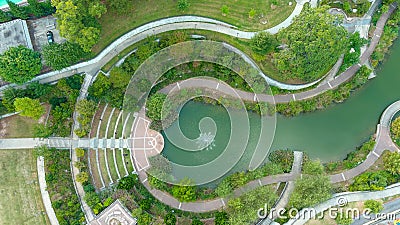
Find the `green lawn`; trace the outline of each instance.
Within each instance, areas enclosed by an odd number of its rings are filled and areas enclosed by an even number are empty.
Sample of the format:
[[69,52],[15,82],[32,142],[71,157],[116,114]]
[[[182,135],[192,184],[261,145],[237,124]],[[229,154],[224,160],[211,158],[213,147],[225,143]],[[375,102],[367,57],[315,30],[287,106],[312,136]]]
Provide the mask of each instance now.
[[[102,28],[100,40],[97,45],[93,48],[93,53],[98,53],[117,38],[132,29],[149,22],[162,18],[180,15],[197,15],[217,19],[229,23],[238,27],[243,30],[260,30],[269,28],[274,26],[285,20],[289,16],[293,10],[295,5],[295,1],[288,0],[240,0],[230,1],[208,0],[190,0],[190,7],[184,12],[180,12],[177,7],[177,0],[149,0],[142,2],[135,0],[131,10],[126,13],[119,13],[111,9],[103,16],[100,21]],[[221,7],[226,4],[229,8],[229,12],[225,17],[221,12]],[[256,9],[256,15],[250,20],[249,13],[251,9]],[[287,3],[293,2],[292,7]],[[260,23],[267,21],[265,24]]]
[[33,119],[26,117],[24,117],[17,115],[9,117],[0,120],[0,138],[24,138],[33,137],[33,129],[37,121]]
[[128,119],[128,123],[127,121],[126,127],[124,132],[124,136],[125,138],[129,138],[131,134],[131,130],[134,122],[135,117],[134,117],[132,112],[129,118]]
[[110,171],[112,178],[114,183],[119,179],[115,165],[114,160],[113,153],[114,152],[110,149],[105,150],[107,151],[107,158]]
[[90,136],[91,138],[96,137],[98,127],[100,120],[99,121],[102,112],[103,112],[105,105],[101,104],[98,108],[94,116],[93,122],[91,127]]
[[104,149],[98,149],[99,164],[101,173],[105,186],[108,186],[110,182],[110,181],[107,170],[105,159]]
[[121,149],[115,149],[116,153],[116,157],[118,169],[121,176],[121,177],[125,177],[126,176],[126,172],[124,168],[123,162],[122,160]]
[[126,156],[124,156],[126,165],[129,173],[132,173],[134,170],[131,159],[130,158],[130,153],[129,149],[124,149],[124,153],[128,155]]
[[95,185],[96,189],[100,189],[102,186],[100,178],[100,175],[98,171],[96,157],[96,151],[92,149],[91,148],[89,153],[90,161],[90,165],[92,174],[92,178]]
[[126,116],[125,118],[124,114],[126,113],[122,113],[121,118],[120,116],[120,120],[118,124],[116,132],[117,132],[116,138],[121,138],[122,136],[122,132],[125,121]]
[[112,110],[112,107],[107,107],[107,108],[102,119],[99,132],[99,136],[98,137],[100,138],[104,138],[105,136],[107,124]]
[[112,138],[114,134],[114,130],[117,123],[118,116],[120,111],[117,109],[116,109],[113,114],[111,120],[110,118],[110,123],[108,131],[107,138]]
[[1,196],[0,201],[0,224],[4,225],[43,224],[49,224],[42,201],[37,178],[36,159],[32,154],[32,150],[0,150],[0,192]]

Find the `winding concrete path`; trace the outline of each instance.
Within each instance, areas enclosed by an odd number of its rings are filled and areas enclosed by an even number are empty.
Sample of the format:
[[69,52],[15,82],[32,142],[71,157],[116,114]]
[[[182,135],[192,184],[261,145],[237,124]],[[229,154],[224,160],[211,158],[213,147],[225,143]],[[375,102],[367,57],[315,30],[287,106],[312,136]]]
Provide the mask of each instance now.
[[[242,31],[231,25],[217,20],[198,16],[177,16],[158,20],[141,26],[134,29],[117,39],[94,58],[88,61],[77,64],[63,69],[59,71],[53,71],[36,77],[31,81],[38,81],[41,83],[49,83],[57,81],[60,79],[71,76],[78,73],[84,73],[95,74],[108,62],[114,57],[118,55],[125,49],[133,44],[145,39],[149,36],[169,31],[191,29],[206,30],[220,33],[244,39],[251,39],[257,32]],[[275,34],[281,29],[288,27],[292,22],[294,17],[300,14],[305,3],[310,3],[314,8],[317,4],[317,0],[297,0],[295,8],[289,17],[284,21],[276,26],[266,30],[265,31]],[[302,85],[292,85],[281,83],[270,78],[267,80],[274,83],[270,84],[282,89],[299,90],[313,85],[314,83]],[[0,87],[0,92],[1,92],[9,87],[14,87],[16,84],[11,84]]]
[[[397,2],[390,5],[389,11],[381,16],[378,21],[369,46],[362,54],[358,63],[350,67],[345,71],[333,79],[312,89],[305,91],[292,94],[271,95],[265,94],[258,94],[237,90],[235,91],[241,99],[248,101],[255,101],[255,100],[272,103],[287,103],[293,101],[304,100],[312,98],[321,94],[329,90],[338,88],[342,84],[351,79],[365,63],[367,63],[371,55],[379,42],[381,36],[386,22],[390,16],[397,8]],[[179,88],[202,88],[217,89],[219,85],[218,81],[199,78],[193,78],[186,80],[169,85],[159,91],[163,93],[168,93],[174,90],[179,84]],[[218,91],[228,95],[232,95],[230,90],[218,89]]]

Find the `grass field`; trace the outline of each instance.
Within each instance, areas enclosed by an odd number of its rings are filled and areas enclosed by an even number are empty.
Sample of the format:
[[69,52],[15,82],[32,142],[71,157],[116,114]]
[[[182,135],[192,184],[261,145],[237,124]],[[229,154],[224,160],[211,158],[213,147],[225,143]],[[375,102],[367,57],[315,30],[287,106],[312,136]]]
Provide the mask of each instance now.
[[[243,30],[260,30],[269,28],[278,24],[287,18],[293,10],[295,5],[295,1],[288,0],[239,0],[231,1],[209,0],[189,0],[190,6],[185,12],[178,11],[177,0],[148,0],[144,2],[140,2],[137,0],[133,0],[131,9],[126,13],[119,13],[109,8],[107,13],[103,15],[100,22],[102,26],[101,36],[99,42],[93,49],[93,53],[98,53],[117,38],[132,29],[149,22],[162,18],[180,15],[197,15],[217,19],[229,23],[238,27]],[[224,4],[229,7],[229,12],[226,16],[222,15],[221,8]],[[249,18],[249,13],[252,8],[256,11],[254,18]],[[290,1],[294,4],[288,6]],[[266,24],[261,23],[266,21]]]
[[39,224],[43,225],[48,223],[41,197],[41,196],[37,179],[36,160],[33,156],[31,150],[0,150],[0,192],[1,196],[0,201],[0,224],[7,225]]

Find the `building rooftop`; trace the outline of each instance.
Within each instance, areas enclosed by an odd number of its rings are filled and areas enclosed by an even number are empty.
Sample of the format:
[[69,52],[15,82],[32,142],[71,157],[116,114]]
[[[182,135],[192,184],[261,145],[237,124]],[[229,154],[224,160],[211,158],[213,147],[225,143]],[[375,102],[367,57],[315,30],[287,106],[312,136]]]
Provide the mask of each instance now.
[[137,220],[131,216],[130,211],[125,208],[119,200],[114,201],[110,206],[105,209],[98,215],[96,217],[93,221],[90,222],[90,225],[135,225],[137,224]]
[[24,20],[17,19],[12,21],[0,24],[0,54],[6,51],[7,50],[11,47],[15,47],[21,45],[22,45],[31,49],[33,49],[32,42],[29,33],[26,21]]

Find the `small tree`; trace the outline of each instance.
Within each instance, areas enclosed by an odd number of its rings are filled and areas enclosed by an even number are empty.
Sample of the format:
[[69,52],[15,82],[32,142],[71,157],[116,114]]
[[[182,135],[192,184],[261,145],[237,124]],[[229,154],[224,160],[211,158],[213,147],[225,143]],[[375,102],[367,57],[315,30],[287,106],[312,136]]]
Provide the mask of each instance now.
[[256,14],[256,10],[255,9],[251,9],[249,12],[249,17],[250,19],[254,18],[254,17]]
[[221,12],[223,16],[227,16],[229,14],[230,10],[228,6],[227,5],[223,5],[221,8]]
[[138,180],[138,176],[133,174],[126,177],[122,178],[121,178],[118,184],[117,188],[120,189],[128,190],[132,189]]
[[54,149],[51,149],[45,145],[40,145],[42,146],[38,146],[34,148],[34,155],[37,157],[41,156],[45,158],[51,157],[52,153],[52,150]]
[[40,73],[42,66],[40,57],[39,53],[27,48],[23,46],[16,47],[11,47],[5,52],[0,57],[0,77],[9,82],[20,84],[22,84],[32,79],[36,75]]
[[109,1],[109,2],[111,9],[112,9],[120,13],[124,13],[129,11],[132,10],[133,6],[133,2],[130,0],[112,0],[114,1]]
[[396,139],[399,139],[400,137],[400,117],[397,118],[392,122],[391,127],[391,131],[393,135]]
[[45,108],[40,104],[39,100],[35,99],[31,99],[27,97],[23,97],[25,98],[16,98],[14,101],[14,105],[17,112],[20,112],[20,115],[23,116],[30,117],[35,119],[39,119],[45,112]]
[[178,0],[178,8],[180,11],[184,11],[189,8],[190,4],[187,0]]
[[304,163],[303,168],[303,172],[304,174],[315,175],[320,175],[324,173],[324,168],[320,161],[318,160],[308,160],[308,161]]
[[82,158],[85,154],[85,150],[81,148],[77,148],[75,149],[76,155],[78,158]]
[[53,132],[51,128],[43,124],[36,124],[34,127],[34,137],[41,138],[46,138],[50,137]]
[[383,211],[383,206],[382,202],[374,200],[368,200],[364,202],[364,207],[369,209],[374,213],[379,213],[382,209]]
[[217,212],[215,216],[215,225],[228,225],[228,216],[226,212],[222,211],[221,212]]
[[88,181],[88,177],[89,177],[87,173],[85,172],[80,172],[80,173],[76,175],[76,181],[81,182],[79,183],[84,183]]
[[176,219],[175,215],[174,214],[170,212],[171,213],[166,214],[166,217],[165,215],[164,221],[165,225],[175,225],[177,220]]
[[259,32],[251,39],[250,44],[253,50],[258,53],[261,54],[267,54],[274,50],[278,45],[278,42],[275,36],[267,32]]
[[390,152],[386,154],[385,153],[383,160],[385,169],[389,172],[393,174],[400,174],[400,153],[396,152]]

